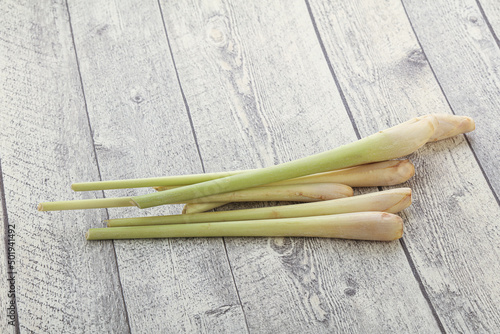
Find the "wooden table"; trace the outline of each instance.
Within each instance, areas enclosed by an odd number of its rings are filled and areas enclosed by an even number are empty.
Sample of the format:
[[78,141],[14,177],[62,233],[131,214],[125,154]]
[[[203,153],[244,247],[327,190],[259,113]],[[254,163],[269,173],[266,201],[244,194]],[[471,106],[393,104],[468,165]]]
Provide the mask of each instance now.
[[[200,1],[23,1],[7,0],[0,3],[0,130],[2,237],[0,276],[0,332],[43,333],[448,333],[498,333],[500,329],[500,158],[500,7],[496,0],[389,1]],[[137,195],[149,190],[133,190],[80,193],[70,191],[71,182],[223,171],[269,166],[333,148],[413,117],[431,113],[452,113],[474,117],[477,131],[428,145],[409,157],[418,173],[405,186],[413,188],[414,204],[403,212],[406,233],[400,241],[386,243],[298,238],[224,238],[85,242],[83,234],[90,227],[100,227],[108,217],[179,213],[180,207],[49,212],[36,212],[39,201]]]

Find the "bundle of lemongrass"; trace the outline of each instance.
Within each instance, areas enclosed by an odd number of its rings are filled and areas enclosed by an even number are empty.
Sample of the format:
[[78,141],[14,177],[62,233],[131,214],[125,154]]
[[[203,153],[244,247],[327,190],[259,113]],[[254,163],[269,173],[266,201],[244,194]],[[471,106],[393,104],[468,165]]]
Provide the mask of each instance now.
[[[158,192],[132,197],[51,202],[39,203],[39,211],[66,210],[134,206],[145,208],[167,204],[187,203],[182,214],[176,215],[134,218],[109,219],[107,228],[91,228],[86,234],[87,240],[184,237],[264,236],[296,236],[388,241],[401,238],[403,231],[402,219],[394,214],[411,205],[411,189],[400,188],[357,196],[353,196],[352,187],[389,186],[405,182],[414,175],[414,166],[407,160],[392,160],[410,154],[428,142],[447,138],[474,130],[475,124],[469,117],[437,114],[419,117],[352,143],[329,151],[267,168],[219,173],[160,177],[156,178],[75,183],[71,186],[74,191],[84,191],[147,187],[153,187]],[[248,201],[296,201],[309,203],[229,211],[203,212],[230,202],[243,202]]]

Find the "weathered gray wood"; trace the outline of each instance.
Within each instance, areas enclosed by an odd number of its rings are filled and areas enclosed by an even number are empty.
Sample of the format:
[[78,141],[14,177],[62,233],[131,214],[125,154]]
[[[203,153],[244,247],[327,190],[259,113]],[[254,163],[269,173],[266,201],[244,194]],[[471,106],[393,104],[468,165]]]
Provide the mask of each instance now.
[[[15,289],[17,276],[16,271],[17,267],[16,262],[16,245],[15,226],[8,226],[8,214],[4,209],[5,205],[2,180],[0,178],[0,266],[0,306],[1,310],[0,315],[0,333],[15,333],[18,328],[17,311],[15,296],[16,291]],[[2,177],[1,170],[1,160],[0,163],[0,177]],[[6,247],[10,247],[9,251]]]
[[[498,39],[500,36],[500,7],[497,0],[482,0],[477,2],[483,11],[483,19],[486,19],[489,23],[491,27],[490,27],[496,37],[496,44],[500,43]],[[474,19],[471,17],[472,21]],[[486,22],[483,23],[487,24]]]
[[416,34],[454,112],[458,114],[467,114],[475,119],[478,131],[468,136],[471,145],[498,198],[500,198],[500,167],[499,158],[500,149],[498,145],[500,126],[500,74],[498,70],[500,63],[500,49],[483,18],[475,0],[461,0],[459,1],[403,1]]
[[[300,1],[263,3],[247,2],[193,3],[185,1],[181,4],[163,1],[162,7],[182,85],[193,116],[193,122],[207,171],[266,166],[315,153],[355,140],[356,137],[322,53],[304,3]],[[414,277],[399,243],[376,243],[294,238],[252,239],[226,238],[229,257],[250,330],[257,333],[386,332],[435,332],[439,330]]]
[[[405,211],[407,229],[404,239],[427,293],[440,321],[447,332],[493,332],[500,328],[500,315],[497,307],[500,303],[500,262],[499,241],[500,209],[464,137],[455,138],[427,145],[410,157],[416,166],[416,177],[409,181],[415,197],[413,205]],[[329,57],[363,137],[386,126],[420,114],[451,112],[413,33],[400,1],[346,3],[341,1],[314,1],[310,4]],[[469,137],[478,143],[496,139],[479,119],[477,131]],[[439,26],[431,23],[447,11],[458,11],[439,4],[443,9],[426,10],[426,25]],[[441,26],[454,33],[460,29],[447,23]],[[416,1],[412,10],[418,11],[425,6]],[[453,57],[458,60],[463,52],[456,49]],[[472,115],[465,107],[456,113]],[[433,31],[429,35],[438,36],[443,32]],[[434,51],[443,50],[441,43]],[[453,94],[466,93],[457,89]],[[478,73],[468,73],[474,77]],[[479,52],[475,57],[483,56]],[[490,160],[490,166],[496,163]]]
[[[112,2],[92,1],[68,1],[76,45],[102,179],[113,179],[196,173],[203,172],[170,53],[157,1],[126,1]],[[214,239],[124,241],[115,243],[121,278],[132,331],[139,333],[217,332],[240,333],[246,332],[246,326],[222,239]],[[147,210],[129,209],[110,209],[110,215],[114,217],[179,213],[180,206]],[[110,196],[133,195],[144,191],[109,191]]]
[[1,5],[0,68],[0,150],[9,223],[16,226],[17,302],[21,331],[41,333],[112,332],[128,333],[128,327],[112,244],[98,242],[89,247],[83,236],[85,230],[103,219],[103,211],[37,213],[36,204],[42,200],[96,198],[95,194],[73,194],[68,186],[73,181],[98,177],[95,159],[80,85],[65,2],[33,2],[3,1]]
[[[199,172],[201,167],[162,26],[157,2],[69,3],[94,137],[90,134],[65,2],[44,3],[5,1],[0,4],[0,156],[5,177],[5,198],[10,222],[19,227],[16,241],[18,302],[22,332],[129,332],[120,284],[123,286],[133,332],[246,332],[245,319],[253,332],[439,332],[439,326],[419,289],[398,242],[389,244],[311,239],[227,239],[228,259],[221,239],[116,242],[121,283],[112,243],[85,243],[81,234],[89,227],[102,225],[105,211],[35,213],[37,201],[101,197],[100,193],[76,194],[69,191],[69,182],[100,179],[91,143],[94,139],[102,174],[105,179]],[[190,4],[165,2],[162,6],[180,74],[208,172],[264,166],[315,153],[356,139],[308,17],[307,2],[268,3],[236,2]],[[412,209],[407,210],[405,244],[442,326],[448,332],[494,332],[499,326],[499,212],[494,200],[463,137],[430,145],[412,158],[417,166],[417,175],[411,183],[416,198]],[[382,4],[311,1],[312,13],[361,135],[365,135],[419,113],[451,112],[397,0]],[[493,186],[498,191],[498,46],[474,1],[404,2],[431,65],[455,113],[472,115],[478,122],[478,131],[467,136]],[[498,32],[498,7],[495,1],[480,0],[492,30]],[[180,208],[148,210],[112,209],[110,216],[170,213]],[[3,260],[0,265],[0,307],[5,310],[6,266]],[[0,333],[13,332],[0,312]],[[231,276],[235,277],[243,305],[243,311]],[[5,259],[5,243],[1,243],[0,258]],[[117,191],[106,195],[137,194]],[[1,225],[0,240],[6,237]]]

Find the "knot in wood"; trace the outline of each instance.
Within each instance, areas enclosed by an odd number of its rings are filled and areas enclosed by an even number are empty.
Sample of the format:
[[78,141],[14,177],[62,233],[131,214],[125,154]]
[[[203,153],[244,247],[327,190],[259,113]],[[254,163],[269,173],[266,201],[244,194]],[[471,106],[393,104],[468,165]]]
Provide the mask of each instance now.
[[294,241],[292,238],[286,237],[277,237],[269,240],[269,244],[271,249],[282,256],[288,256],[293,253],[294,245]]
[[468,18],[468,19],[471,23],[475,23],[474,24],[478,22],[478,17],[474,15],[470,15]]
[[133,99],[134,102],[139,104],[140,103],[144,101],[144,100],[141,95],[138,94],[134,96]]
[[207,24],[206,35],[208,41],[211,44],[218,47],[224,47],[227,43],[227,32],[228,28],[227,23],[227,18],[222,16],[215,16],[210,18]]
[[101,36],[102,35],[108,30],[109,26],[108,24],[105,24],[101,26],[96,29],[96,31],[97,35]]
[[132,101],[133,102],[139,104],[143,102],[145,100],[142,93],[141,93],[139,88],[135,88],[131,90],[130,97]]
[[408,56],[408,61],[412,63],[421,64],[425,64],[427,61],[425,54],[421,51],[423,50],[417,49],[419,50],[414,50],[409,53]]

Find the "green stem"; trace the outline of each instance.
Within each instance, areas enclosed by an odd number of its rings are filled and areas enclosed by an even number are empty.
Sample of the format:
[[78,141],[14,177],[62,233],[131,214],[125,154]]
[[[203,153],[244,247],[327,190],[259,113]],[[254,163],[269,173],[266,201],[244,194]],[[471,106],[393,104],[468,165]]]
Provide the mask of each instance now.
[[[397,184],[404,182],[413,175],[413,165],[407,160],[390,160],[343,169],[330,171],[277,182],[269,185],[298,184],[328,182],[345,184],[354,187],[386,186]],[[208,181],[246,172],[247,171],[236,171],[213,173],[147,178],[140,179],[118,180],[102,181],[79,183],[75,183],[71,186],[74,191],[84,191],[149,187],[153,187],[159,191],[168,190],[174,188]]]
[[185,202],[197,198],[248,188],[292,178],[374,162],[389,160],[410,154],[425,144],[434,133],[438,123],[434,116],[413,119],[399,125],[382,131],[350,144],[345,145],[329,151],[278,165],[234,175],[201,183],[150,194],[132,197],[138,208],[146,208],[166,204]]
[[167,186],[183,186],[203,182],[244,172],[245,171],[233,171],[229,172],[185,175],[134,179],[86,182],[72,184],[71,187],[74,191],[83,191],[104,190],[113,189],[136,188],[148,187]]
[[[147,187],[172,186],[183,186],[198,183],[242,173],[247,171],[231,171],[226,172],[199,174],[161,177],[137,179],[104,181],[77,183],[72,185],[72,189],[76,191],[105,190],[110,189],[136,188]],[[472,131],[475,127],[474,121],[470,118],[465,116],[459,116],[444,114],[435,114],[422,117],[433,117],[437,119],[437,126],[433,135],[428,140],[433,141],[444,139],[455,135]],[[330,182],[340,183],[355,187],[371,186],[369,185],[363,185],[351,184],[343,180],[335,180]]]
[[402,219],[394,214],[379,212],[360,212],[335,215],[309,217],[246,221],[168,225],[156,226],[146,226],[103,228],[97,228],[89,229],[86,235],[87,240],[126,239],[153,238],[198,237],[314,237],[385,241],[389,241],[401,238],[403,231]]
[[83,209],[108,208],[115,207],[121,207],[136,206],[129,196],[128,198],[109,198],[93,199],[79,200],[65,201],[45,202],[38,204],[38,211],[74,210]]
[[269,201],[289,201],[308,202],[334,199],[338,198],[349,197],[353,195],[353,189],[347,185],[332,183],[311,183],[309,184],[297,184],[274,186],[257,187],[231,192],[213,195],[191,200],[187,203],[236,202]]
[[411,204],[411,192],[410,188],[399,188],[389,190],[351,197],[344,198],[319,202],[252,209],[189,214],[130,218],[112,219],[108,220],[108,227],[151,225],[178,224],[230,221],[301,217],[310,216],[316,216],[337,214],[368,211],[380,211],[392,213],[396,213],[403,210]]
[[[260,201],[289,201],[308,202],[326,200],[353,196],[353,191],[351,187],[340,184],[326,183],[318,183],[316,184],[307,184],[276,186],[254,188],[211,196],[206,197],[189,201],[194,203],[213,202],[237,202]],[[49,202],[39,203],[38,211],[70,210],[104,208],[131,206],[135,205],[129,196],[122,198],[110,198],[67,201]]]
[[[414,175],[414,165],[407,159],[405,160],[391,160],[367,164],[315,174],[290,179],[265,185],[266,186],[317,183],[337,183],[347,185],[351,187],[360,187],[389,186],[399,184],[405,182]],[[162,191],[172,189],[172,187],[159,186],[154,188],[158,191]]]
[[[415,171],[412,163],[408,160],[391,160],[381,162],[366,164],[338,170],[304,176],[270,184],[270,185],[303,184],[311,182],[328,182],[339,183],[353,187],[367,187],[396,185],[405,182],[413,176]],[[190,203],[185,205],[183,209],[183,213],[198,213],[205,212],[229,203],[208,203]],[[156,190],[167,190],[164,186]]]

